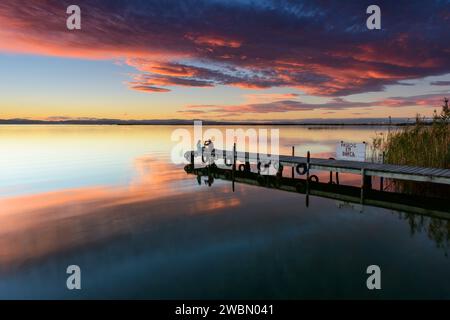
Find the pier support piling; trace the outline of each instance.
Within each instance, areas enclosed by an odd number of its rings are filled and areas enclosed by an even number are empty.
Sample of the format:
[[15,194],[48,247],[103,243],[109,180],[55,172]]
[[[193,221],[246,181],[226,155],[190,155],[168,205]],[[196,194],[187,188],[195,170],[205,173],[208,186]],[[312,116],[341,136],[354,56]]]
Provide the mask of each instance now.
[[307,151],[307,157],[306,174],[307,174],[306,181],[306,207],[309,207],[309,190],[310,166],[310,151]]
[[366,175],[364,167],[362,170],[361,168],[361,204],[365,203],[364,202],[364,193],[372,188],[372,177],[368,175]]
[[234,193],[235,189],[235,181],[236,163],[237,158],[236,147],[236,143],[234,143],[233,148],[233,158],[232,175],[232,190]]
[[[384,185],[383,187],[384,181],[384,177],[380,177],[380,191],[383,191],[384,189]],[[385,153],[383,150],[382,157],[382,163],[384,164]]]
[[[291,175],[293,180],[295,176],[295,171],[294,171],[295,169],[293,165],[291,171],[292,169]],[[295,154],[295,146],[292,146],[292,155],[294,158]]]

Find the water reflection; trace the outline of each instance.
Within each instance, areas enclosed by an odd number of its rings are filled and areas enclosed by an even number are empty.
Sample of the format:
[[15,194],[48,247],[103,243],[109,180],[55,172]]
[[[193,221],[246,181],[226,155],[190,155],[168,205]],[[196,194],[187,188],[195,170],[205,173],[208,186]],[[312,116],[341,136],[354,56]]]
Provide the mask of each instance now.
[[[324,183],[317,180],[306,183],[306,179],[286,177],[283,169],[275,176],[264,176],[249,169],[243,171],[221,168],[214,164],[200,167],[189,164],[184,169],[187,173],[195,175],[199,185],[205,184],[211,187],[216,178],[233,183],[233,191],[235,182],[244,184],[285,191],[306,194],[305,207],[309,206],[308,198],[310,194],[325,198],[338,200],[338,208],[356,208],[360,213],[364,213],[364,205],[370,205],[382,208],[391,209],[398,214],[399,218],[408,222],[411,235],[418,233],[426,233],[430,239],[434,241],[437,247],[443,250],[447,257],[450,240],[450,210],[447,199],[426,197],[407,194],[373,190],[366,190],[363,194],[360,187],[336,184],[331,178],[328,182]],[[404,211],[395,211],[400,209]]]
[[0,206],[2,210],[0,214],[0,270],[13,269],[20,265],[45,256],[75,247],[83,246],[136,232],[156,219],[167,219],[168,215],[162,218],[161,213],[175,214],[179,205],[183,202],[183,215],[196,215],[214,211],[223,207],[231,207],[239,205],[239,200],[230,196],[222,199],[205,198],[201,193],[193,193],[191,189],[179,183],[187,179],[182,170],[176,170],[168,163],[146,157],[136,159],[136,170],[140,173],[137,180],[133,181],[127,187],[91,187],[0,199]]
[[450,245],[450,220],[440,219],[429,217],[420,216],[409,213],[399,212],[398,214],[399,218],[405,220],[409,224],[410,228],[411,235],[414,236],[415,234],[426,233],[431,240],[433,240],[436,245],[436,247],[442,249],[445,253],[446,256],[448,256]]
[[[365,205],[363,213],[347,205],[339,209],[334,199],[311,194],[311,207],[305,208],[304,194],[237,183],[233,194],[229,182],[216,178],[199,186],[196,178],[169,162],[172,127],[75,127],[0,127],[0,178],[0,298],[179,298],[289,298],[442,298],[450,296],[450,260],[442,254],[442,248],[448,248],[448,221],[441,217],[424,217],[398,212],[414,224],[414,237],[410,236],[412,228],[388,209]],[[348,135],[370,136],[371,132],[348,129],[342,131],[281,128],[282,146],[288,151],[292,142],[314,140],[320,145],[320,152],[331,152],[336,140]],[[370,293],[365,287],[366,267],[371,264],[379,264],[383,271],[383,291]],[[66,290],[66,267],[75,263],[82,268],[82,290],[77,292]]]

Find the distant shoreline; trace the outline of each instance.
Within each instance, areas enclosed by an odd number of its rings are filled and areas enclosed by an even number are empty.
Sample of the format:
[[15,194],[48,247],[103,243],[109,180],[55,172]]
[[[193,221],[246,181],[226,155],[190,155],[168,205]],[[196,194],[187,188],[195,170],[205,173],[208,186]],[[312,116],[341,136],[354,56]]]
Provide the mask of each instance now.
[[[253,125],[260,126],[306,126],[323,127],[330,126],[334,127],[339,126],[406,126],[413,125],[416,121],[401,119],[393,119],[390,123],[384,119],[350,119],[346,121],[345,119],[323,121],[311,119],[306,121],[274,121],[270,122],[264,121],[259,122],[255,121],[212,121],[210,120],[202,121],[202,125],[211,126],[211,125],[222,126],[249,126]],[[57,121],[39,120],[17,119],[0,119],[0,125],[122,125],[126,126],[139,125],[193,125],[195,120],[129,120],[107,119],[85,120],[65,120]]]

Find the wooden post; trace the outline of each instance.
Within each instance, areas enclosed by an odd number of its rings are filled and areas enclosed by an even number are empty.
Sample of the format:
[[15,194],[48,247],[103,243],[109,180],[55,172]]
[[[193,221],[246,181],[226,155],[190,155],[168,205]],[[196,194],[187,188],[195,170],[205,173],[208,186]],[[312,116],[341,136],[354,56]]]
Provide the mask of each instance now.
[[309,178],[310,162],[310,151],[307,151],[307,169],[306,167],[307,171],[307,179],[309,182]]
[[[294,164],[292,167],[292,171],[291,176],[292,174],[292,179],[294,179],[295,175],[295,170],[294,166],[295,168]],[[295,154],[295,146],[292,146],[292,155],[294,158]]]
[[389,123],[388,130],[388,134],[390,134],[391,126],[391,116],[389,116]]
[[309,179],[310,161],[310,151],[308,151],[307,154],[307,166],[306,170],[307,175],[306,180],[306,207],[309,207]]
[[211,187],[211,165],[209,165],[211,164],[207,165],[208,171],[208,179],[207,183],[208,181],[208,186]]
[[365,172],[364,168],[362,169],[361,170],[361,186],[360,199],[360,203],[363,204],[364,202],[364,193],[365,185],[364,187],[365,177]]
[[235,180],[236,162],[237,155],[236,152],[236,143],[234,143],[233,148],[233,158],[232,175],[232,190],[234,193],[235,189]]
[[[330,171],[329,174],[329,184],[332,184],[333,182],[333,171]],[[336,171],[336,178],[338,184],[338,174]],[[329,160],[335,160],[335,158],[331,157],[330,156]]]
[[[383,187],[384,182],[384,178],[382,177],[380,177],[380,191],[383,191],[384,189],[384,185]],[[384,164],[385,153],[383,150],[382,157],[382,163]]]
[[363,204],[364,200],[364,193],[366,190],[370,190],[372,187],[372,177],[368,175],[365,174],[365,168],[361,169],[361,182],[362,180],[361,187],[361,204]]

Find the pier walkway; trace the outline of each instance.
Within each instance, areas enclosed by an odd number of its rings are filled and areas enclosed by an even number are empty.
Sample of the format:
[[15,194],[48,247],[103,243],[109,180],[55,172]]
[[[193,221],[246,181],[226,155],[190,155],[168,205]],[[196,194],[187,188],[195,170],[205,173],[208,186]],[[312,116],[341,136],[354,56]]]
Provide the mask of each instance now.
[[[293,167],[299,172],[307,173],[310,170],[319,170],[345,173],[360,174],[363,180],[374,176],[383,178],[422,182],[429,182],[443,184],[450,184],[450,169],[429,168],[410,166],[385,164],[379,163],[328,159],[293,156],[279,155],[277,164],[272,165],[284,167]],[[248,164],[252,162],[264,162],[265,158],[255,153],[235,151],[235,161]],[[215,149],[213,155],[215,160],[222,159],[228,163],[232,163],[233,151],[219,150]],[[196,155],[194,151],[190,151],[186,154],[186,158],[192,161]]]

